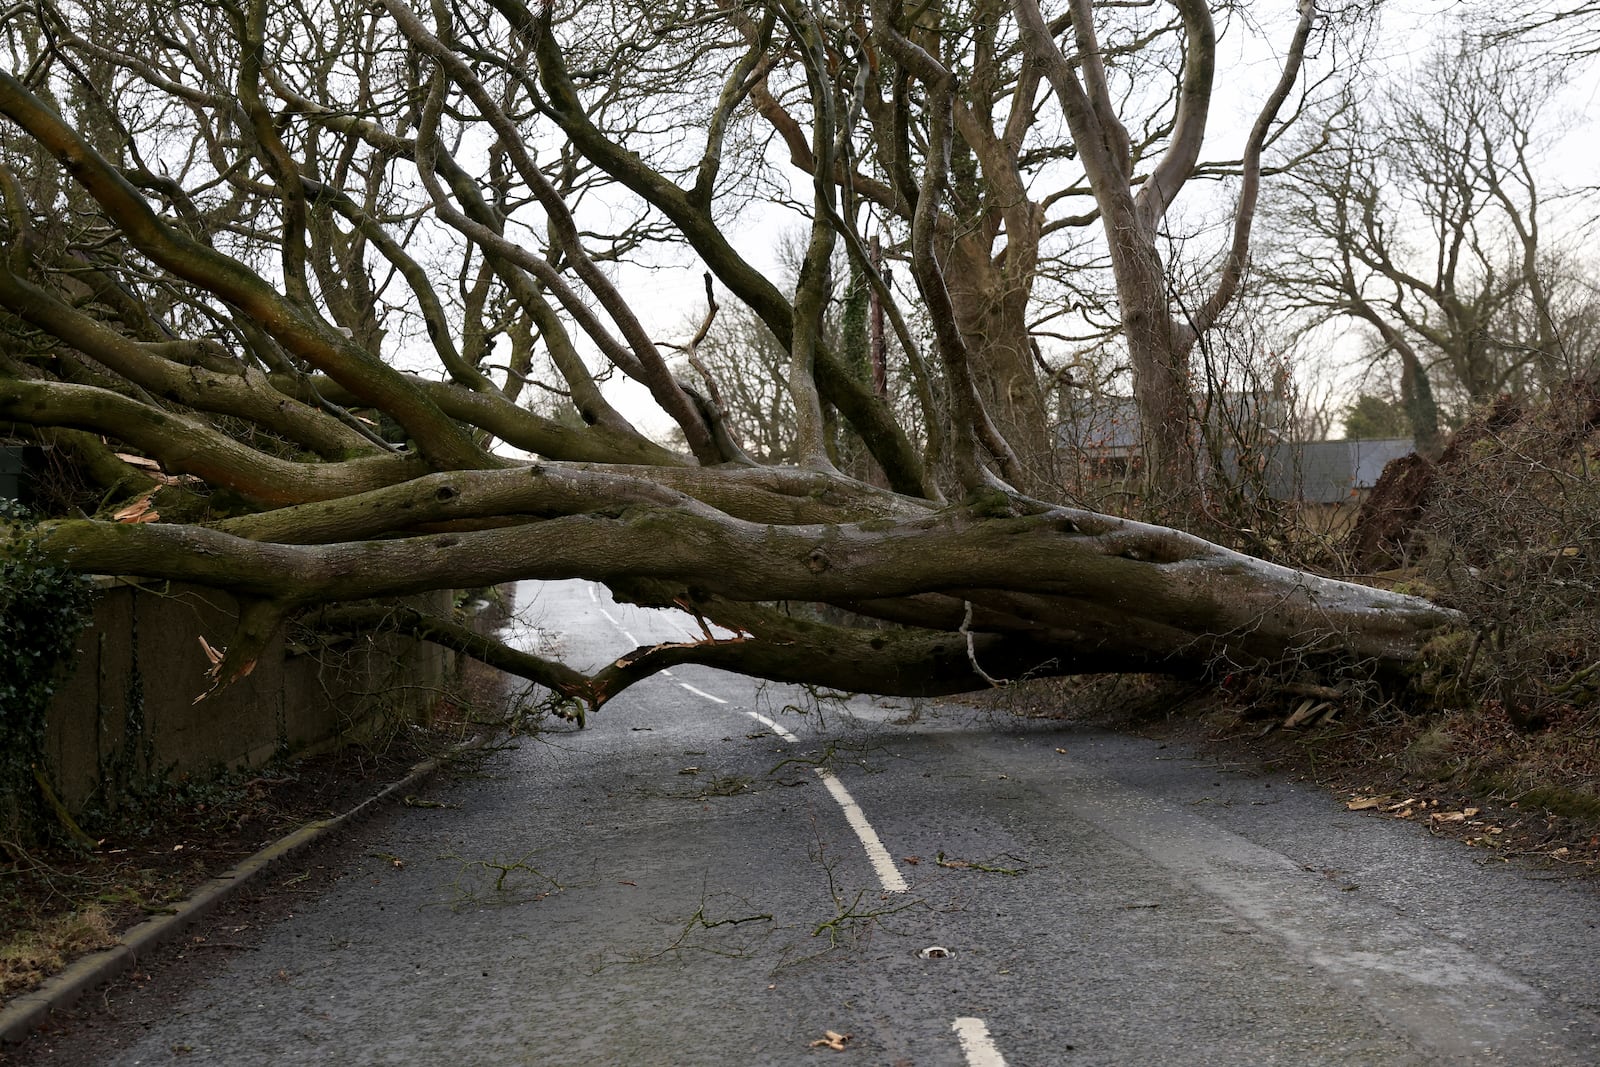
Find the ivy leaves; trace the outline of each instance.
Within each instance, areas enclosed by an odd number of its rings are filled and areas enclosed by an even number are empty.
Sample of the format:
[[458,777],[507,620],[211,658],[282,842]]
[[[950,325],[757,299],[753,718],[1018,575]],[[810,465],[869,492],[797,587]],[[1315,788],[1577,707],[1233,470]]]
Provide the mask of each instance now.
[[51,564],[31,539],[27,511],[9,501],[0,501],[0,795],[19,797],[31,795],[34,768],[42,753],[45,713],[58,681],[58,666],[74,657],[76,637],[87,621],[92,600],[92,583],[88,578]]

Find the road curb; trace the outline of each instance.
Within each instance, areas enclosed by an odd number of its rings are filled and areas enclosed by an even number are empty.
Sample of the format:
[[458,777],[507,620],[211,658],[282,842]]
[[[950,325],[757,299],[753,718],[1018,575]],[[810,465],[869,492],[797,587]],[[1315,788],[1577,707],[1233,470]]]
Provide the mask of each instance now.
[[[125,932],[116,946],[82,957],[33,991],[15,996],[0,1012],[0,1045],[19,1043],[29,1038],[53,1013],[71,1007],[87,993],[132,969],[141,957],[172,941],[204,916],[277,865],[376,811],[378,807],[415,789],[436,772],[444,760],[434,757],[416,764],[401,778],[337,817],[310,822],[255,853],[226,872],[206,882],[173,908],[171,913],[153,917]],[[481,738],[458,747],[458,753],[482,743]]]

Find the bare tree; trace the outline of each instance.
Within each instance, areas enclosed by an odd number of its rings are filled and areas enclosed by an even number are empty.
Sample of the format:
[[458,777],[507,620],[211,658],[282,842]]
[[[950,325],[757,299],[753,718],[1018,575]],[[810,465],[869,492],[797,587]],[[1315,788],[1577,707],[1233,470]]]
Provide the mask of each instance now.
[[1484,50],[1473,37],[1463,36],[1441,45],[1412,78],[1366,100],[1349,99],[1327,118],[1316,155],[1283,180],[1270,208],[1275,245],[1262,270],[1283,302],[1309,311],[1314,324],[1342,318],[1362,323],[1376,340],[1374,358],[1398,362],[1400,394],[1421,451],[1437,455],[1442,439],[1441,405],[1453,398],[1460,406],[1481,402],[1529,382],[1543,386],[1569,377],[1587,361],[1565,334],[1583,320],[1572,298],[1583,290],[1581,272],[1563,278],[1556,264],[1571,264],[1548,235],[1555,196],[1538,175],[1542,113],[1559,84],[1513,49]]
[[716,389],[713,400],[732,435],[757,463],[793,465],[798,458],[794,453],[794,413],[787,380],[789,355],[763,323],[745,309],[737,307],[719,315],[718,323],[698,347],[692,366],[705,378],[704,389]]
[[[0,357],[0,417],[23,434],[77,448],[107,494],[28,533],[47,555],[77,570],[183,579],[231,589],[247,604],[217,676],[246,672],[266,637],[291,618],[331,629],[390,624],[469,651],[597,707],[640,676],[690,660],[768,677],[880,692],[952,693],[1025,672],[1172,670],[1291,661],[1310,667],[1397,669],[1452,615],[1421,600],[1318,578],[1243,557],[1179,532],[1052,505],[1045,471],[1051,450],[1026,307],[1047,235],[1093,224],[1105,229],[1156,467],[1179,488],[1188,462],[1185,355],[1232,297],[1243,269],[1262,151],[1315,21],[1308,3],[1245,153],[1234,237],[1210,297],[1186,320],[1173,317],[1154,235],[1196,165],[1215,71],[1212,12],[1187,0],[1157,11],[1078,1],[1049,19],[1031,2],[928,6],[836,3],[565,4],[459,0],[419,11],[403,0],[181,6],[88,0],[10,10],[10,60],[0,78],[0,182],[6,234],[0,293],[10,343]],[[444,621],[357,603],[425,589],[580,575],[642,603],[682,605],[738,636],[639,649],[594,676],[464,634]],[[677,374],[674,351],[697,349],[721,303],[744,306],[781,345],[793,429],[780,465],[757,462],[730,432],[710,384]],[[837,250],[875,293],[903,354],[925,437],[918,440],[826,326]],[[716,283],[695,336],[655,337],[614,269],[665,248],[697,257]],[[792,204],[809,223],[796,283],[785,291],[737,250],[729,224],[758,201]],[[645,437],[600,387],[613,373],[637,381],[682,434],[684,454]],[[784,600],[825,602],[900,626],[870,630],[799,620],[770,606]],[[915,278],[922,318],[905,314],[869,253],[871,236]],[[1117,109],[1150,69],[1171,80],[1138,123]],[[871,481],[841,474],[828,445],[844,432],[872,462]],[[531,388],[577,417],[541,416],[524,403]],[[1063,121],[1044,122],[1039,92],[1048,81]],[[498,441],[538,458],[508,460]]]
[[1509,4],[1487,4],[1470,11],[1481,37],[1491,46],[1512,42],[1528,43],[1546,61],[1585,62],[1600,53],[1600,4],[1593,0],[1575,0],[1554,5],[1533,0],[1515,0]]

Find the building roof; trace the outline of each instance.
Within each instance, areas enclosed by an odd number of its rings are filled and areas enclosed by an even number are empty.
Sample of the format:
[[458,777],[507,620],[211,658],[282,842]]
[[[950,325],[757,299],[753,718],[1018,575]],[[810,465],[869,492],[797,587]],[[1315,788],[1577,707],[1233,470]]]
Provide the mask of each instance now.
[[[1318,503],[1343,502],[1374,485],[1389,461],[1414,452],[1414,441],[1408,437],[1387,439],[1303,442],[1278,444],[1272,448],[1265,470],[1266,488],[1273,498]],[[1224,456],[1224,466],[1231,471],[1237,469],[1237,459]]]
[[[1212,410],[1212,420],[1220,425],[1221,412],[1249,414],[1252,404],[1258,408],[1267,439],[1259,448],[1248,451],[1254,461],[1246,465],[1261,472],[1255,490],[1263,489],[1275,499],[1323,503],[1343,502],[1374,485],[1388,462],[1415,451],[1412,438],[1300,442],[1272,441],[1273,433],[1283,424],[1284,408],[1283,400],[1262,393],[1220,393]],[[1134,456],[1142,448],[1141,425],[1135,400],[1130,397],[1096,397],[1092,405],[1061,422],[1056,429],[1058,446],[1082,456],[1105,458]],[[1221,466],[1233,483],[1243,484],[1239,448],[1227,448],[1222,451]]]
[[[1085,455],[1104,457],[1129,455],[1142,449],[1142,425],[1136,401],[1133,397],[1097,396],[1074,398],[1075,409],[1056,427],[1058,446]],[[1211,395],[1205,405],[1208,424],[1218,429],[1234,424],[1259,427],[1269,437],[1276,436],[1287,421],[1286,405],[1282,397],[1267,392],[1251,391],[1221,391]]]
[[1130,397],[1107,397],[1081,413],[1060,423],[1057,429],[1057,438],[1060,446],[1078,452],[1104,456],[1125,455],[1141,447],[1141,425],[1135,400]]

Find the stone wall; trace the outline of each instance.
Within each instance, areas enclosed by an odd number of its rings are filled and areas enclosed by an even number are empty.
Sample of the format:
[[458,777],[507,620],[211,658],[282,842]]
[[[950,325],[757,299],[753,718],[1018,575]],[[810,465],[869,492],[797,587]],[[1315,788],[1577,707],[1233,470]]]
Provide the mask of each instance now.
[[[214,775],[219,769],[258,766],[279,755],[303,755],[359,738],[394,721],[424,721],[455,672],[454,655],[433,645],[390,636],[362,637],[316,653],[288,645],[282,634],[262,653],[252,674],[197,701],[209,685],[210,662],[200,637],[219,649],[229,641],[238,606],[230,596],[200,587],[104,580],[90,626],[79,636],[75,669],[55,694],[47,719],[46,757],[53,782],[70,810],[114,798],[117,791],[154,778]],[[450,593],[441,591],[421,598],[431,610],[448,613]]]

